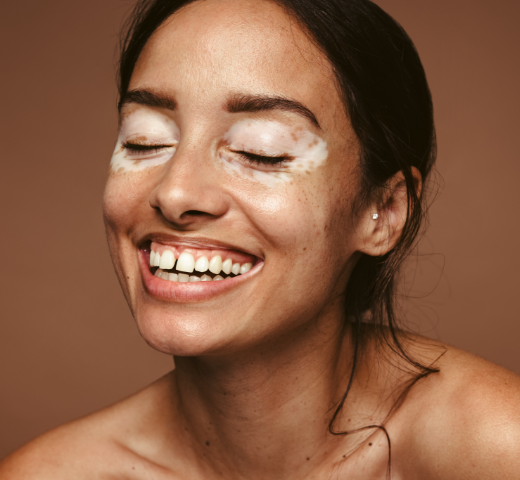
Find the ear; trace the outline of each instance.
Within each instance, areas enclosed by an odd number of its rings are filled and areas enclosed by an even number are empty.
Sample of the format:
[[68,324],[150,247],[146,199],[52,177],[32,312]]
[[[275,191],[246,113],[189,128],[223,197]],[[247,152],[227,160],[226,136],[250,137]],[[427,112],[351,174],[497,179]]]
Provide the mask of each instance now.
[[[358,226],[359,237],[360,243],[357,250],[372,256],[380,256],[389,252],[397,243],[402,233],[406,221],[408,206],[408,200],[406,182],[403,174],[400,170],[382,187],[381,194],[362,212],[362,218]],[[420,172],[413,166],[412,171],[416,192],[420,198],[422,188],[422,178]],[[377,219],[372,217],[377,213]]]

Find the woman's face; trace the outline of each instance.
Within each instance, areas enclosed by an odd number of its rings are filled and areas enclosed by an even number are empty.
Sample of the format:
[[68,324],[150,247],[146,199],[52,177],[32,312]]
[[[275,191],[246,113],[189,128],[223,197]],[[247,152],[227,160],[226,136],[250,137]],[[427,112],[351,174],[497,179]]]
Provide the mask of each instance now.
[[179,355],[195,355],[236,351],[282,335],[328,315],[339,317],[338,295],[344,290],[360,241],[352,206],[358,183],[358,143],[347,120],[329,63],[288,15],[277,5],[268,1],[208,0],[189,4],[158,29],[141,54],[122,105],[120,134],[112,160],[104,200],[104,210],[111,252],[122,287],[144,338],[158,350]]

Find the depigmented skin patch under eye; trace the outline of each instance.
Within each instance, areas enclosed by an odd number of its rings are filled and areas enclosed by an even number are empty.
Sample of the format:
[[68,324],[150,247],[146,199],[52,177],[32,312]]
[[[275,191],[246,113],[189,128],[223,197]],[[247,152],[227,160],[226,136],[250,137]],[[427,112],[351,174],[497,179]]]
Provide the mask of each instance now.
[[[253,120],[247,119],[236,122],[223,137],[227,148],[220,152],[220,157],[229,169],[247,175],[268,186],[274,186],[281,182],[290,182],[296,173],[309,173],[324,163],[328,156],[328,151],[326,142],[318,136],[301,127],[290,127],[283,123],[270,120]],[[267,166],[256,168],[237,158],[232,152],[239,152],[241,151],[274,157],[287,156],[291,159],[275,167]]]
[[[180,131],[174,121],[166,115],[154,109],[143,106],[133,110],[123,117],[118,140],[110,163],[112,173],[137,172],[160,165],[168,161],[174,154],[180,138]],[[168,145],[168,148],[163,148],[156,152],[149,152],[143,151],[139,154],[133,154],[125,150],[124,146],[126,142],[142,145]]]

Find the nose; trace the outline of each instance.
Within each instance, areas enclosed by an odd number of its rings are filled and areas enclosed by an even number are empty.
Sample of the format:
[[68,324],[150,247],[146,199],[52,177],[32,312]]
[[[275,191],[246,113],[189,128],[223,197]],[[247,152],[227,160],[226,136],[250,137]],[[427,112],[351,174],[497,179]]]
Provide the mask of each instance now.
[[150,206],[160,213],[175,228],[181,230],[192,230],[198,228],[201,224],[224,216],[229,207],[228,198],[218,182],[218,177],[214,164],[207,153],[196,147],[180,147],[169,161],[168,166],[160,181],[152,191],[149,200]]

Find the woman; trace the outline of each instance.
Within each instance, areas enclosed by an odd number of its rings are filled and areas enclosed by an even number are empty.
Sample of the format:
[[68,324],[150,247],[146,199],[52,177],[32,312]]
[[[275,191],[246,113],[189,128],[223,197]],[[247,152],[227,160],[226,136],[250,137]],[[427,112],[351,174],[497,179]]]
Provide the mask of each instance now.
[[392,302],[394,273],[413,243],[421,222],[421,194],[436,154],[431,99],[423,70],[410,39],[392,19],[367,0],[273,1],[224,0],[160,1],[139,4],[124,43],[120,69],[120,131],[106,187],[104,208],[110,251],[124,292],[143,338],[158,350],[175,356],[176,370],[134,396],[110,408],[53,431],[26,446],[3,463],[0,478],[261,478],[438,479],[461,478],[517,478],[520,467],[520,383],[515,375],[459,350],[405,334],[397,328]]

